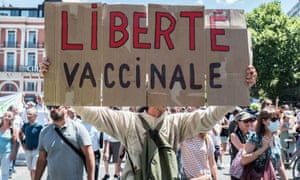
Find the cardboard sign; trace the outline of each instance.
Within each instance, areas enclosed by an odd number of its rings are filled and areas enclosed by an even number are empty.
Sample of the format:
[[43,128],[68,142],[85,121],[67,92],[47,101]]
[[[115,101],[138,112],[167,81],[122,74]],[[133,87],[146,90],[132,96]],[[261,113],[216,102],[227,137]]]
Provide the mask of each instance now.
[[46,49],[51,65],[49,72],[45,77],[45,101],[49,104],[80,105],[105,105],[109,106],[116,105],[120,106],[143,105],[175,105],[179,106],[204,105],[207,101],[208,105],[249,105],[249,91],[245,82],[246,67],[251,63],[251,50],[243,12],[238,10],[205,10],[203,6],[188,6],[150,5],[146,6],[140,5],[103,5],[99,3],[46,3],[45,15]]

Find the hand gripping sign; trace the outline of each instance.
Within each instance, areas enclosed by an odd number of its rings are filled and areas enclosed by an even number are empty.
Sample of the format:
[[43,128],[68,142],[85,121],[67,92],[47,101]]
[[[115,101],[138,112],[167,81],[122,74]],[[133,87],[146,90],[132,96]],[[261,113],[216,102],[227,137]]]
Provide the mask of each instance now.
[[51,67],[45,78],[44,90],[46,102],[50,104],[81,105],[121,105],[125,106],[138,105],[175,105],[179,106],[202,105],[206,103],[210,105],[245,105],[249,103],[249,91],[245,81],[245,72],[247,67],[251,62],[251,49],[243,11],[239,10],[205,10],[203,6],[176,6],[151,4],[147,6],[139,5],[105,5],[98,3],[46,3],[45,14],[46,51],[51,63]]

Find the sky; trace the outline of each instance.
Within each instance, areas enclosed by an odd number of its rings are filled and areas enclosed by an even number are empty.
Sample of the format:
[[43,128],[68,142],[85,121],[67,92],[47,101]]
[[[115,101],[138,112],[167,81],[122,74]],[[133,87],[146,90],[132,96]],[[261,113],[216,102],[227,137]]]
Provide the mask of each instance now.
[[[274,0],[100,0],[82,0],[80,1],[82,2],[98,2],[110,4],[148,4],[152,3],[157,4],[183,5],[204,5],[206,9],[242,9],[246,11],[244,12],[249,12],[253,10],[255,8],[259,7],[261,4],[273,1]],[[44,0],[1,0],[2,6],[9,6],[9,4],[15,7],[37,7],[38,4],[42,4]],[[300,0],[281,0],[282,10],[286,13]],[[67,1],[79,1],[81,0],[69,0]]]

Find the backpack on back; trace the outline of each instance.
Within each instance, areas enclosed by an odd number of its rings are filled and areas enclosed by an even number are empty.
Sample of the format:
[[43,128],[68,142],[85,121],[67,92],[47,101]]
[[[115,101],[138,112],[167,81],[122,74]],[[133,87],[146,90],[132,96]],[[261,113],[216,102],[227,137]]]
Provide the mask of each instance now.
[[[144,140],[144,144],[142,152],[141,162],[141,168],[135,172],[133,168],[135,175],[135,179],[140,180],[146,180],[151,179],[151,180],[174,179],[179,179],[178,172],[177,164],[176,155],[172,147],[165,138],[161,135],[160,131],[163,121],[159,123],[155,129],[152,129],[143,117],[139,115],[144,128],[147,132]],[[131,164],[133,169],[132,159],[129,158]]]

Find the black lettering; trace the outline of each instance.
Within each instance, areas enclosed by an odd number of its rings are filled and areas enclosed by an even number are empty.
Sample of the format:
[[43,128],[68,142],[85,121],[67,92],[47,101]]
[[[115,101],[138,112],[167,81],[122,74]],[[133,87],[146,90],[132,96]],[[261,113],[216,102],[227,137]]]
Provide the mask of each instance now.
[[[140,70],[140,66],[138,65],[136,65],[136,87],[139,88],[140,88],[141,84],[141,75],[140,72],[141,74]],[[138,61],[141,59],[138,57],[135,59]]]
[[75,66],[74,66],[72,71],[70,75],[69,69],[68,66],[68,64],[66,63],[64,63],[64,69],[66,78],[69,86],[71,86],[74,80],[75,76],[78,71],[79,67],[79,63],[76,63]]
[[79,87],[82,88],[84,79],[90,79],[93,87],[96,87],[96,81],[91,67],[90,63],[86,63],[83,70],[80,80]]
[[112,69],[110,70],[114,71],[114,67],[112,63],[108,63],[105,65],[104,72],[104,82],[106,87],[109,88],[113,88],[115,84],[115,81],[113,81],[110,83],[108,79],[108,69]]
[[214,73],[214,69],[216,68],[220,68],[221,66],[221,64],[219,63],[211,63],[209,67],[209,73],[210,71],[209,79],[209,83],[211,88],[222,88],[222,85],[220,84],[214,84],[214,78],[217,78],[221,76],[220,73]]
[[119,78],[121,87],[126,88],[128,88],[130,84],[129,80],[128,82],[127,80],[125,84],[124,81],[123,76],[124,78],[123,71],[125,70],[129,71],[130,69],[128,65],[127,64],[123,64],[120,66],[119,73]]
[[155,82],[154,75],[156,74],[158,78],[159,79],[161,84],[163,88],[166,88],[166,69],[165,65],[162,65],[161,70],[161,74],[160,71],[156,68],[155,64],[151,64],[151,72],[150,79],[151,85],[151,89],[154,89]]
[[184,76],[181,69],[180,65],[179,64],[177,65],[176,66],[171,79],[170,86],[170,87],[168,88],[173,89],[175,82],[180,82],[182,89],[186,89],[186,84],[184,80]]
[[190,66],[190,88],[193,89],[200,89],[198,90],[202,89],[202,85],[200,84],[195,84],[195,73],[194,64],[191,63]]

